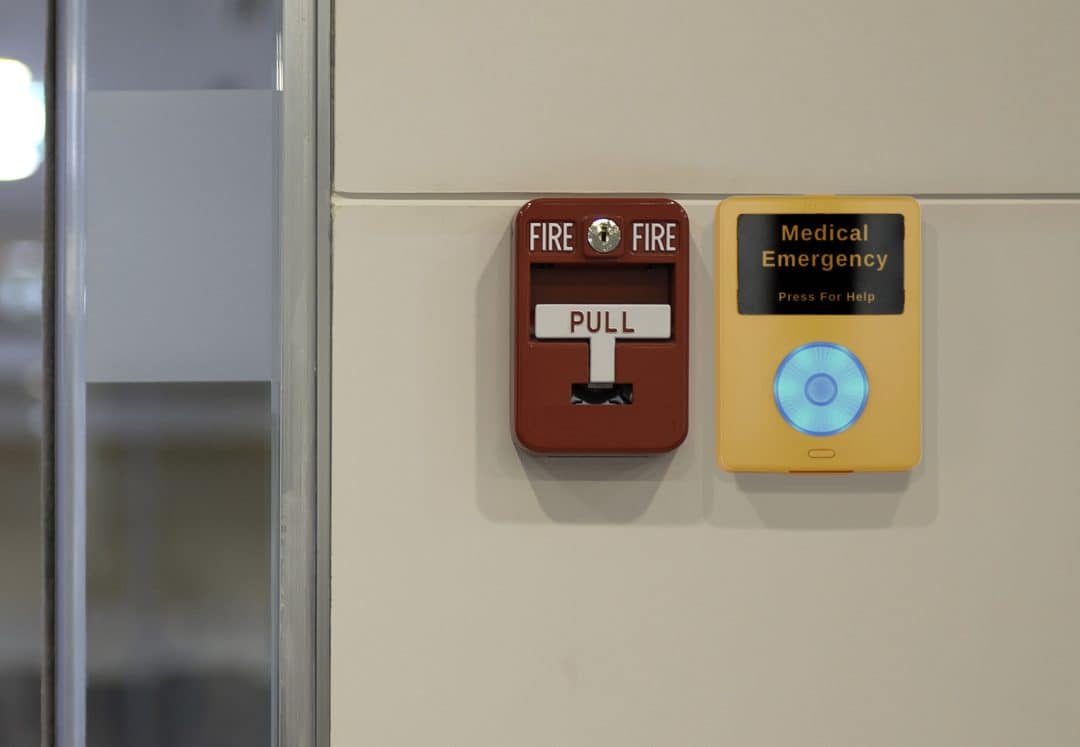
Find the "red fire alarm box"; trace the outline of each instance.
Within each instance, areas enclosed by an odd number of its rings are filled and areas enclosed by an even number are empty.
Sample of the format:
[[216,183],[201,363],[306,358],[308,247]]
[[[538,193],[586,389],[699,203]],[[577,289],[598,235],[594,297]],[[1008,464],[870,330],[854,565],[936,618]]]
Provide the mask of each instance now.
[[661,198],[550,198],[530,201],[517,213],[514,236],[514,431],[518,442],[530,451],[546,454],[593,454],[626,455],[664,452],[676,448],[686,436],[688,426],[689,304],[689,236],[687,215],[679,203]]

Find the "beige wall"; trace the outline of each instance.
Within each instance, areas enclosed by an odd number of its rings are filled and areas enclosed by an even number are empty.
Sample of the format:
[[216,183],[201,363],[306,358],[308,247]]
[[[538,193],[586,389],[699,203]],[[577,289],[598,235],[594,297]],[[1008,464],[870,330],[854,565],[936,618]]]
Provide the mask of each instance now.
[[[822,2],[708,3],[452,3],[361,3],[338,3],[334,250],[332,736],[335,747],[416,745],[652,747],[666,745],[1072,746],[1080,742],[1080,583],[1080,490],[1073,463],[1080,452],[1080,296],[1080,199],[1033,196],[1080,191],[1080,154],[1069,132],[1080,110],[1080,94],[1062,78],[1080,67],[1080,51],[1064,40],[1079,28],[1074,4]],[[838,477],[732,476],[714,466],[712,213],[718,194],[751,190],[945,193],[924,201],[925,459],[912,474]],[[509,222],[528,194],[593,190],[677,193],[690,215],[693,240],[691,433],[674,455],[647,459],[542,459],[520,453],[511,443],[509,421]],[[667,108],[633,117],[626,95],[651,90]],[[569,102],[562,116],[527,96],[555,89]],[[588,112],[608,90],[619,115],[608,124]],[[869,96],[838,118],[836,103],[847,93]],[[608,36],[598,43],[591,29],[605,19]],[[782,108],[777,96],[800,99],[796,110]],[[901,102],[877,90],[887,81]]]
[[1080,4],[1069,0],[815,0],[718,0],[456,0],[452,2],[342,0],[336,4],[336,187],[346,193],[614,191],[619,192],[801,192],[1038,193],[1075,191],[1080,183],[1080,151],[1074,146],[1080,103],[1074,75],[1080,67]]

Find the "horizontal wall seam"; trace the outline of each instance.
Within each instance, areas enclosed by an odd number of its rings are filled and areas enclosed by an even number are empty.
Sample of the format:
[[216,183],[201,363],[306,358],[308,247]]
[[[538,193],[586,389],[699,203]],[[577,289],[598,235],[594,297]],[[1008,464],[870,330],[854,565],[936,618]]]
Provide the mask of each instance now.
[[[483,205],[496,205],[509,202],[522,203],[532,199],[551,197],[589,196],[613,198],[654,197],[666,197],[683,202],[716,202],[736,195],[731,194],[617,193],[387,193],[376,193],[332,192],[332,203],[336,206],[399,203],[405,205],[440,204]],[[921,202],[942,204],[947,203],[1008,204],[1027,203],[1080,203],[1080,193],[1014,194],[917,194],[911,195]]]

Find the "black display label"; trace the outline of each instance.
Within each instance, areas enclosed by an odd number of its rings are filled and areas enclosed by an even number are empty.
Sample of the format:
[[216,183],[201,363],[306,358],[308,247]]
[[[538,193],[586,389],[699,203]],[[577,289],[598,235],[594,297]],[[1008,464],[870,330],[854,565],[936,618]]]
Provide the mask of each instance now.
[[901,314],[904,307],[904,217],[898,214],[816,214],[744,214],[739,216],[737,228],[738,254],[738,307],[741,314],[816,314],[839,315],[862,314]]

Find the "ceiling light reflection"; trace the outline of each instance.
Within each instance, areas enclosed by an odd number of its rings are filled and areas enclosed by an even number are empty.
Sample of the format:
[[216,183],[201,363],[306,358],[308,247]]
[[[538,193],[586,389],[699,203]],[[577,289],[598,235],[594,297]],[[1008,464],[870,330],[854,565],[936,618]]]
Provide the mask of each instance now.
[[43,159],[45,128],[45,107],[42,83],[33,81],[31,70],[23,63],[15,59],[0,58],[0,181],[14,181],[28,178],[36,172]]

